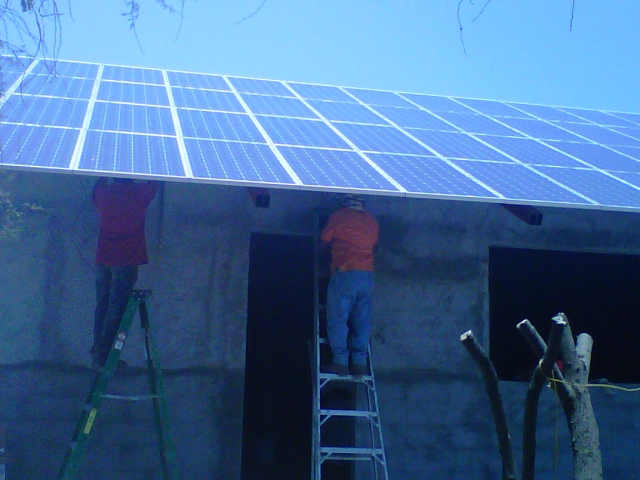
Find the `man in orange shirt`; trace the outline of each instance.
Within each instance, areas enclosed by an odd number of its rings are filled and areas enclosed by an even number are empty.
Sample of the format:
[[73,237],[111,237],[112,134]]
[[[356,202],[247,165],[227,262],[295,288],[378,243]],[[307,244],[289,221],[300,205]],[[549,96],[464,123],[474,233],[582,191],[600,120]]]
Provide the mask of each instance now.
[[[328,373],[362,375],[367,372],[367,355],[370,337],[371,302],[374,285],[373,270],[373,259],[374,249],[378,242],[379,225],[374,216],[365,210],[363,198],[348,193],[340,199],[342,207],[331,215],[321,235],[322,246],[331,245],[331,269],[332,273],[327,292],[327,333],[334,360],[325,368]],[[349,354],[351,354],[351,369],[349,369]]]

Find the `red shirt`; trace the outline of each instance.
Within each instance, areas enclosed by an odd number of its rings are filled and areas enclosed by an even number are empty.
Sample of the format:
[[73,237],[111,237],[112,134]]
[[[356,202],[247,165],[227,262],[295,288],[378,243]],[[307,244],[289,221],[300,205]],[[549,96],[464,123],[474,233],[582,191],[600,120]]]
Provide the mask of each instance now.
[[94,190],[93,201],[100,213],[100,230],[99,234],[96,261],[99,265],[114,266],[121,266],[140,265],[148,263],[145,235],[145,221],[146,211],[154,197],[159,187],[159,182],[133,183],[115,183],[109,184],[99,181]]
[[373,250],[378,241],[379,226],[374,216],[367,211],[341,208],[331,215],[321,235],[321,239],[326,242],[331,242],[332,259],[331,270],[345,271],[352,270],[374,271]]

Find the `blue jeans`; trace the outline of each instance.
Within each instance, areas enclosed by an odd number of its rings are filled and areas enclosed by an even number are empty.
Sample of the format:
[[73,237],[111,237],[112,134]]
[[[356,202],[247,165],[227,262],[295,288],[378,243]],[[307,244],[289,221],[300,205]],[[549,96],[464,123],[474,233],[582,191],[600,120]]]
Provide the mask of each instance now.
[[366,365],[367,355],[371,329],[370,323],[371,307],[371,302],[374,285],[373,272],[354,270],[341,272],[337,271],[332,274],[327,291],[327,333],[333,356],[333,362],[342,365],[348,365],[350,352],[353,365]]
[[119,326],[138,276],[138,266],[112,266],[96,265],[96,305],[94,321],[94,342],[90,352],[101,365],[105,362],[117,333]]

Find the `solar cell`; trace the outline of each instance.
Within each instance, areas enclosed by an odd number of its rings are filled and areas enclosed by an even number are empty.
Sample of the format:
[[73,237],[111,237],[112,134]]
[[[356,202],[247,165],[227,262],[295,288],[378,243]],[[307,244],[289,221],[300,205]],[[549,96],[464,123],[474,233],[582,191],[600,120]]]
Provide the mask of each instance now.
[[306,84],[287,82],[288,85],[297,93],[302,97],[306,99],[334,101],[356,103],[355,99],[337,87],[329,86]]
[[[569,132],[560,129],[550,124],[534,120],[529,120],[525,119],[504,117],[500,120],[511,127],[525,134],[534,138],[545,140],[576,141],[584,141]],[[571,125],[567,123],[562,125]]]
[[614,175],[619,178],[639,188],[640,188],[640,174],[636,173],[620,172],[616,172]]
[[[627,136],[597,125],[575,124],[563,123],[562,127],[567,129],[590,140],[600,143],[608,145],[633,146],[640,147],[640,140]],[[584,142],[586,140],[579,140]]]
[[[534,165],[543,165],[573,167],[577,167],[584,166],[584,164],[570,157],[550,148],[539,142],[531,139],[504,137],[487,136],[483,136],[482,139],[496,148],[515,158],[522,163]],[[556,146],[560,142],[554,142],[552,145]]]
[[378,106],[373,108],[395,124],[401,127],[411,127],[415,128],[439,130],[450,131],[457,131],[458,129],[450,125],[424,110]]
[[612,115],[622,118],[634,123],[636,126],[640,126],[640,114],[629,113],[611,112]]
[[410,108],[414,108],[414,105],[392,92],[349,88],[344,89],[364,103],[372,105],[393,107]]
[[[584,204],[588,205],[593,203],[574,194],[568,190],[522,165],[512,164],[501,164],[489,162],[480,162],[460,160],[453,160],[454,163],[487,185],[500,193],[505,199],[532,202],[559,202],[565,204]],[[536,167],[549,169],[553,167]],[[570,170],[557,168],[557,170]]]
[[511,136],[519,137],[521,134],[509,128],[504,126],[488,117],[476,114],[466,114],[446,112],[438,112],[439,116],[458,127],[455,131],[465,131],[471,133],[476,133],[492,135]]
[[105,65],[102,75],[102,80],[113,80],[117,81],[141,83],[151,84],[164,85],[163,75],[161,70],[144,69],[140,68],[115,66]]
[[571,114],[550,106],[534,105],[514,103],[509,102],[508,105],[523,110],[528,113],[544,120],[555,121],[559,121],[576,122],[581,120],[579,118]]
[[494,194],[456,169],[440,158],[429,156],[417,156],[382,154],[373,154],[367,154],[373,161],[400,183],[408,192],[471,197],[480,198],[498,198]]
[[286,87],[280,82],[271,80],[263,80],[243,78],[233,77],[229,77],[229,80],[239,93],[250,93],[268,95],[273,95],[287,97],[295,97],[295,95]]
[[324,117],[329,120],[334,121],[341,121],[380,125],[389,125],[386,121],[364,106],[359,104],[352,103],[336,102],[310,100],[308,103]]
[[639,139],[640,141],[640,127],[633,128],[629,128],[619,127],[618,128],[614,128],[614,130],[624,135],[634,137],[632,138]]
[[472,110],[454,101],[449,98],[431,95],[427,95],[406,93],[402,93],[401,96],[422,107],[428,110],[436,112],[444,111],[442,112],[475,113]]
[[614,171],[636,172],[640,173],[640,161],[637,161],[596,144],[557,142],[553,142],[553,146],[600,169]]
[[617,146],[612,148],[616,149],[615,150],[625,154],[634,158],[638,160],[640,160],[640,148],[639,148]]
[[89,99],[94,85],[94,80],[90,79],[67,77],[55,77],[43,75],[30,75],[22,81],[15,93],[20,93],[33,95],[54,96],[69,98]]
[[241,182],[255,182],[274,183],[286,185],[293,185],[294,183],[275,155],[267,145],[246,143],[188,139],[184,139],[194,177]]
[[504,117],[524,118],[529,119],[532,117],[526,113],[520,111],[513,108],[507,104],[501,102],[485,100],[456,98],[456,100],[484,114],[495,116]]
[[229,112],[236,112],[245,113],[244,108],[233,93],[229,92],[206,90],[202,90],[172,87],[171,91],[177,108],[188,108],[204,110],[213,110]]
[[336,123],[336,127],[344,134],[361,150],[366,151],[385,153],[398,153],[428,155],[430,152],[411,138],[395,128],[390,127],[343,123]]
[[79,164],[79,169],[98,172],[115,172],[177,177],[184,177],[184,172],[176,138],[156,136],[108,132],[88,131]]
[[299,118],[318,118],[303,102],[295,98],[281,97],[251,94],[240,94],[248,106],[250,110],[256,114],[267,114]]
[[79,132],[77,129],[31,126],[0,123],[0,149],[2,153],[0,157],[1,163],[5,165],[42,167],[59,168],[63,169],[68,168]]
[[346,142],[335,133],[332,129],[322,122],[318,121],[262,116],[257,116],[258,120],[274,143],[284,145],[292,145],[309,146],[333,148],[349,148]]
[[0,116],[2,116],[4,122],[40,125],[75,127],[78,128],[82,126],[87,106],[87,101],[61,98],[17,95],[10,96],[0,109]]
[[115,102],[123,102],[143,104],[168,106],[169,102],[165,86],[127,83],[103,80],[100,84],[97,99],[100,100]]
[[307,186],[353,188],[376,191],[398,191],[392,184],[355,152],[293,147],[278,147],[285,159],[298,174],[303,183]]
[[122,132],[133,132],[149,134],[170,135],[175,135],[175,131],[171,114],[170,109],[165,107],[160,107],[118,103],[96,102],[93,111],[90,123],[89,128],[95,130],[102,130]]
[[182,130],[184,136],[204,139],[231,140],[251,142],[266,142],[249,116],[241,114],[213,112],[194,110],[179,109],[178,114]]
[[167,75],[171,86],[175,86],[188,88],[207,89],[227,91],[230,91],[230,88],[222,76],[216,75],[210,75],[195,73],[168,71]]
[[579,169],[572,169],[548,167],[537,167],[537,169],[554,179],[573,189],[582,193],[602,205],[620,207],[640,207],[640,190],[627,185],[613,178],[595,170]]
[[561,109],[574,115],[580,118],[579,123],[589,123],[593,122],[601,125],[610,126],[634,126],[634,124],[621,118],[611,115],[605,112],[572,108],[561,107]]
[[470,159],[491,160],[513,163],[514,162],[494,149],[485,145],[471,137],[462,133],[444,132],[410,129],[409,132],[433,150],[444,157]]

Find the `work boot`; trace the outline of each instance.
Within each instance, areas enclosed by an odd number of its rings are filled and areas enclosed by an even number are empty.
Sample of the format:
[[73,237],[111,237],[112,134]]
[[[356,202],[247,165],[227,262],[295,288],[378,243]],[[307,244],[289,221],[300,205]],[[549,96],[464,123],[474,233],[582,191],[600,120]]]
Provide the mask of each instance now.
[[345,376],[349,375],[349,369],[348,365],[344,365],[335,363],[336,362],[331,362],[330,364],[326,365],[322,368],[323,373],[328,373],[337,375],[341,376]]

